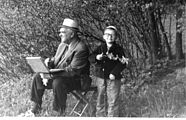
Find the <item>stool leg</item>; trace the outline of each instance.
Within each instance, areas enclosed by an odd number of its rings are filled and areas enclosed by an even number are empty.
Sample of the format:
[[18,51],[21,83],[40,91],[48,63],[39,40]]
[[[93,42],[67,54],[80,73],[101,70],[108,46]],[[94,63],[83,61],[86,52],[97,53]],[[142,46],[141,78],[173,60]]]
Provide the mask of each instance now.
[[83,109],[80,115],[81,117],[82,115],[87,107],[88,107],[89,103],[86,103],[86,104]]
[[80,101],[79,99],[78,101],[75,105],[70,113],[71,116],[74,112],[77,106],[79,105]]
[[[78,116],[82,116],[82,115],[87,107],[89,103],[87,99],[84,97],[86,97],[86,93],[88,92],[86,92],[82,95],[80,92],[74,91],[70,93],[72,93],[77,99],[79,99],[73,108],[70,114],[71,115],[74,113],[78,115]],[[83,105],[83,102],[86,103],[85,106],[84,106],[82,111],[80,112],[76,111],[76,108],[78,108],[81,102]]]
[[[90,102],[89,102],[91,99],[93,95],[96,91],[95,90],[91,90],[90,92],[93,92],[88,100],[87,101],[86,95],[89,91],[87,91],[83,93],[77,91],[73,91],[71,92],[73,96],[74,95],[78,100],[77,103],[75,105],[69,115],[72,115],[74,113],[79,116],[83,116],[82,115],[86,109],[89,105],[91,106]],[[77,110],[76,110],[79,106],[80,108],[80,106],[81,102],[83,106],[83,103],[85,103],[82,110],[80,110],[80,112]]]

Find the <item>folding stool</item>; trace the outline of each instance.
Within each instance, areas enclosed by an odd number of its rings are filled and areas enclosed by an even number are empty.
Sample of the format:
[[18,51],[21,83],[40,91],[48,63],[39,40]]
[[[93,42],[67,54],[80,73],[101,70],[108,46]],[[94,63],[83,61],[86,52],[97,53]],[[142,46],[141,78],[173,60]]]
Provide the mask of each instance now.
[[[91,99],[93,95],[97,90],[97,87],[93,87],[93,86],[88,89],[83,91],[80,90],[80,91],[75,90],[71,92],[74,97],[75,95],[76,99],[78,99],[77,103],[75,105],[70,113],[71,116],[73,113],[79,116],[83,116],[82,115],[88,106],[91,105],[90,102]],[[86,96],[88,92],[89,92],[91,91],[93,92],[89,98],[88,100],[87,97],[88,96]]]

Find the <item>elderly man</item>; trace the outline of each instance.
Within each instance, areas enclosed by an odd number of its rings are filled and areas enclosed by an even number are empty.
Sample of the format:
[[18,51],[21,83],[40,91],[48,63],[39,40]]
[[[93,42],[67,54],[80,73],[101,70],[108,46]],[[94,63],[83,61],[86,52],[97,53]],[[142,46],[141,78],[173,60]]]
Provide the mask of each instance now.
[[33,79],[33,82],[31,90],[31,99],[34,103],[34,105],[31,111],[35,114],[39,113],[41,111],[42,99],[43,94],[45,89],[53,89],[54,100],[53,103],[53,110],[57,111],[59,117],[60,116],[64,115],[64,114],[66,106],[67,93],[72,90],[77,89],[81,89],[81,85],[80,78],[81,75],[89,75],[89,63],[88,61],[89,51],[87,47],[84,42],[79,39],[77,34],[78,30],[78,25],[76,21],[68,18],[64,19],[62,27],[60,28],[60,32],[59,36],[61,37],[61,43],[60,43],[56,52],[55,56],[51,58],[47,58],[44,63],[51,69],[59,69],[63,71],[57,72],[52,72],[51,75],[52,76],[50,79],[46,79],[43,74],[39,73],[36,74]]
[[[97,79],[98,96],[97,101],[96,112],[96,116],[101,117],[107,117],[105,116],[112,117],[118,117],[119,115],[119,97],[121,82],[121,72],[126,66],[127,60],[125,57],[123,48],[116,43],[117,34],[117,30],[116,27],[112,26],[108,26],[104,31],[103,39],[105,40],[105,43],[99,46],[92,54],[89,59],[93,63],[95,63],[95,75]],[[105,95],[105,91],[107,94],[107,101],[105,101]],[[105,106],[105,102],[108,103],[108,110],[106,110],[107,106]]]

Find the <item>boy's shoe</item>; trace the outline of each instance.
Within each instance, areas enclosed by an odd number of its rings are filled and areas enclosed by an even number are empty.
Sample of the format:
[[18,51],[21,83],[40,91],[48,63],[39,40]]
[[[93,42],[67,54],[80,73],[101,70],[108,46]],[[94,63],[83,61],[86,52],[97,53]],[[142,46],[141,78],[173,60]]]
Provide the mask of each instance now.
[[37,103],[34,103],[33,108],[32,106],[31,112],[35,114],[39,114],[41,111],[41,105]]
[[66,113],[65,114],[65,109],[61,110],[63,109],[58,109],[60,110],[55,111],[57,110],[54,110],[52,116],[57,117],[65,117]]

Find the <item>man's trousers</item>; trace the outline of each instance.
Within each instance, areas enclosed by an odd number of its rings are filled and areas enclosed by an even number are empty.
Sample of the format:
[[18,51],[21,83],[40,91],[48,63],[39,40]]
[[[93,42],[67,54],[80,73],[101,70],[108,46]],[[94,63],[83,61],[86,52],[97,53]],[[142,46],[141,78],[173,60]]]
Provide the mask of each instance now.
[[42,103],[42,97],[44,93],[45,89],[53,89],[54,100],[53,103],[53,110],[57,111],[62,110],[64,111],[66,107],[66,103],[67,97],[68,92],[73,90],[76,89],[80,89],[81,83],[80,85],[80,80],[73,78],[67,78],[59,76],[49,80],[46,87],[43,85],[42,78],[41,78],[39,73],[38,73],[34,76],[31,91],[31,100],[37,104],[41,105]]

